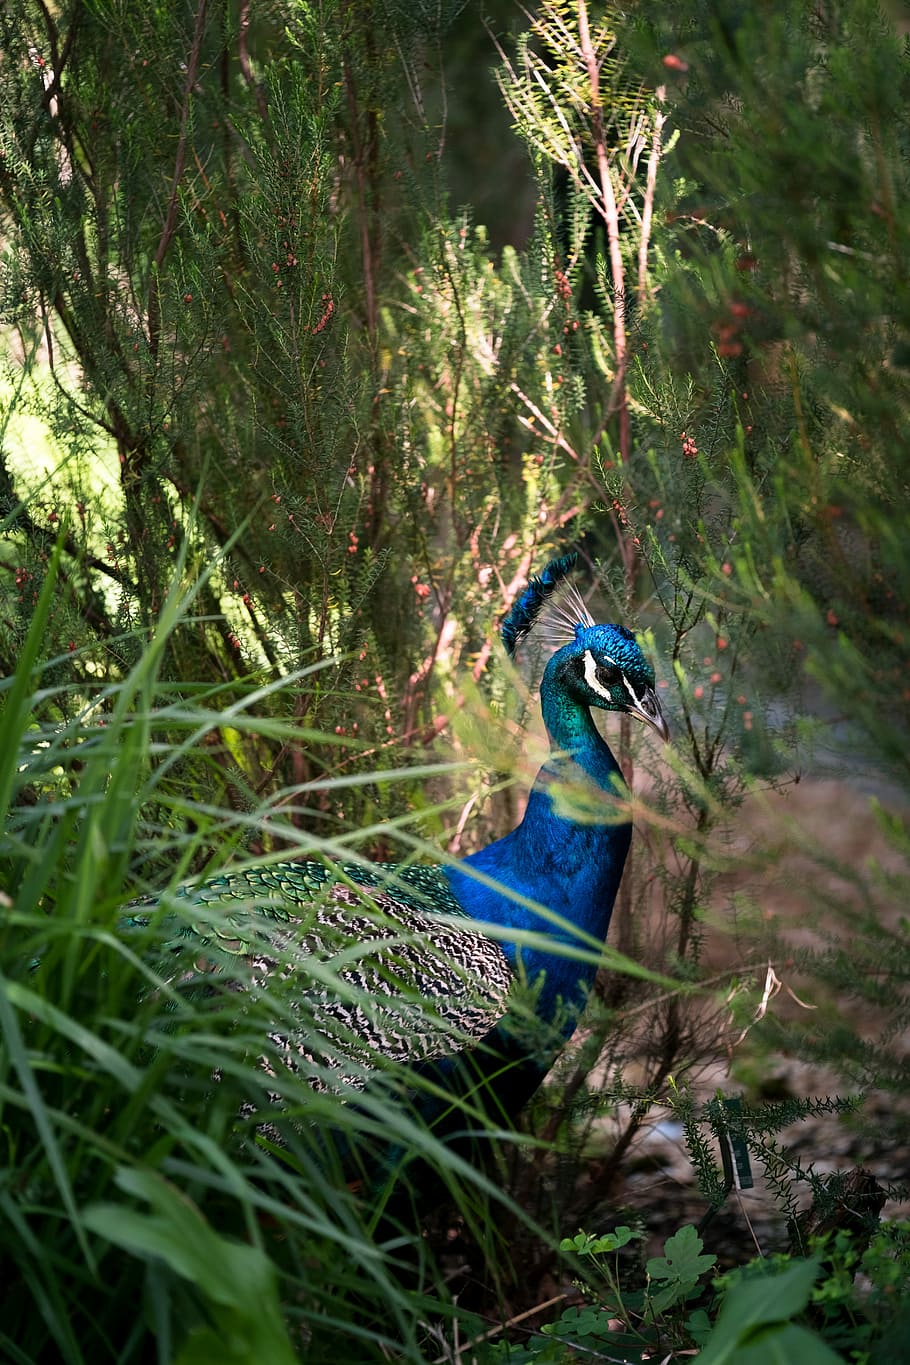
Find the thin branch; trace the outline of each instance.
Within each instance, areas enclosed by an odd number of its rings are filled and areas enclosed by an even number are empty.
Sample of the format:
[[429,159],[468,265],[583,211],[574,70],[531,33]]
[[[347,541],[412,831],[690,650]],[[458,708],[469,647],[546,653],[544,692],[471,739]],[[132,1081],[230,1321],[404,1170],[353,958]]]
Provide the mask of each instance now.
[[[638,291],[641,304],[650,293],[648,282],[648,250],[653,217],[653,208],[658,167],[661,154],[662,132],[666,117],[659,109],[655,108],[651,150],[647,166],[646,185],[641,221],[638,260]],[[656,99],[662,104],[665,98],[665,87],[661,86],[656,89]]]
[[[567,1300],[570,1295],[566,1292],[561,1292],[545,1301],[539,1303],[502,1323],[496,1325],[487,1331],[471,1339],[458,1348],[457,1360],[462,1363],[465,1351],[472,1351],[475,1346],[492,1339],[506,1330]],[[453,1358],[447,1354],[434,1359],[433,1365],[444,1365]]]
[[[371,197],[368,164],[370,169],[375,169],[377,132],[375,112],[368,111],[362,115],[353,65],[347,48],[343,60],[343,79],[350,124],[352,155],[357,189],[358,223],[361,242],[366,324],[371,349],[375,348],[378,319],[377,285],[378,267],[378,250],[371,223],[378,210],[375,187]],[[362,134],[362,122],[366,122],[366,138]],[[357,23],[352,11],[352,22]]]
[[260,84],[256,81],[252,71],[247,44],[247,37],[250,20],[250,0],[241,0],[239,16],[238,51],[238,62],[245,84],[253,91],[261,119],[266,122],[268,112],[265,99]]
[[153,359],[157,359],[160,335],[160,271],[176,230],[179,201],[179,189],[186,163],[187,128],[192,93],[197,81],[201,50],[207,14],[208,0],[199,0],[192,43],[189,55],[180,116],[178,143],[166,214],[154,259],[147,308],[147,320],[150,348]]
[[606,138],[600,90],[600,70],[590,33],[586,0],[578,0],[578,20],[582,54],[588,74],[591,96],[591,114],[600,186],[600,211],[607,229],[611,273],[614,294],[613,329],[616,375],[614,383],[615,403],[619,418],[619,450],[624,463],[628,460],[631,448],[629,417],[625,383],[627,363],[627,342],[625,318],[625,278],[620,243],[619,215],[606,145]]

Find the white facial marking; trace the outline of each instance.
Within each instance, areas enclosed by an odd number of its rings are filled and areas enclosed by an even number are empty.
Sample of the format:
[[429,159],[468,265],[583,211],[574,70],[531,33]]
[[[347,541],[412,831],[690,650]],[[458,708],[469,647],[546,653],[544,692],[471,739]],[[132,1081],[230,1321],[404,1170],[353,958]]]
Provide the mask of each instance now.
[[[593,692],[612,702],[612,697],[608,689],[598,682],[596,677],[597,661],[591,651],[586,651],[584,655],[584,674],[586,682]],[[604,656],[610,664],[615,664],[608,656]]]
[[633,705],[640,708],[640,702],[632,686],[624,674],[622,674],[622,680],[632,700]]

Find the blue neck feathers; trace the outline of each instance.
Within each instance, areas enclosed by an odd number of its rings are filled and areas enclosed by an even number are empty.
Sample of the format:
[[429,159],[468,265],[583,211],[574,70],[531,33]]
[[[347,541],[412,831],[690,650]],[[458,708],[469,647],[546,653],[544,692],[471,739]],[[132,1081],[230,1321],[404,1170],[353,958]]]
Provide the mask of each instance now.
[[[453,892],[466,911],[479,921],[533,931],[561,944],[579,943],[568,927],[559,927],[508,895],[510,890],[553,911],[572,926],[600,942],[605,940],[631,837],[629,816],[617,808],[617,798],[625,793],[618,764],[596,728],[587,705],[572,696],[562,675],[566,663],[556,655],[546,670],[541,689],[542,712],[553,752],[532,786],[523,820],[510,834],[465,859],[466,870],[451,868],[448,873]],[[560,998],[574,1009],[595,975],[593,966],[505,941],[502,946],[517,969],[519,961],[531,982],[546,972],[538,1011],[550,1018]],[[495,881],[503,889],[495,889],[471,876],[472,869]]]

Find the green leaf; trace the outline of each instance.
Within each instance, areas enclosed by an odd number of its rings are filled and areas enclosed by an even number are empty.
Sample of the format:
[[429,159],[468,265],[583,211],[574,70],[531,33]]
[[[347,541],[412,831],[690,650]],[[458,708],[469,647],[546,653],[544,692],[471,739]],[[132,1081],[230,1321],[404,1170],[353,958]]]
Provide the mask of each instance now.
[[296,1365],[280,1310],[274,1268],[262,1249],[219,1236],[208,1224],[190,1200],[174,1186],[153,1172],[120,1168],[115,1179],[119,1188],[151,1205],[153,1212],[148,1214],[117,1204],[98,1204],[86,1210],[83,1223],[95,1233],[145,1259],[164,1261],[175,1273],[193,1284],[207,1304],[218,1327],[191,1334],[178,1358],[178,1365],[198,1365],[213,1359],[225,1359],[233,1365],[259,1365],[263,1360],[275,1365]]
[[560,1251],[574,1252],[579,1255],[594,1255],[611,1253],[626,1245],[633,1240],[642,1238],[642,1232],[624,1225],[617,1228],[612,1232],[598,1236],[580,1231],[575,1237],[562,1239],[560,1243]]
[[646,1270],[651,1279],[677,1281],[684,1283],[694,1284],[703,1273],[712,1268],[716,1260],[715,1255],[702,1255],[703,1243],[694,1226],[688,1225],[666,1240],[664,1247],[665,1256],[648,1259]]
[[819,1272],[818,1260],[804,1260],[793,1263],[780,1273],[772,1272],[734,1285],[726,1293],[713,1331],[698,1359],[700,1365],[718,1365],[736,1359],[738,1365],[739,1356],[733,1354],[759,1329],[768,1325],[786,1322],[804,1309],[809,1300],[813,1284]]
[[662,1289],[647,1295],[647,1305],[651,1316],[657,1316],[663,1313],[690,1293],[694,1286],[694,1282],[684,1281],[675,1281],[665,1285]]
[[[609,1359],[616,1360],[639,1362],[648,1343],[640,1334],[617,1333],[611,1326],[612,1316],[602,1305],[567,1308],[556,1322],[544,1325],[540,1329],[543,1334],[564,1346],[591,1353],[595,1342],[609,1342]],[[560,1354],[559,1360],[567,1358]]]
[[703,1345],[708,1339],[713,1326],[707,1312],[700,1308],[693,1311],[686,1320],[685,1325],[687,1331],[697,1345]]
[[595,1238],[590,1248],[590,1254],[596,1254],[611,1253],[626,1245],[633,1240],[641,1239],[643,1235],[642,1230],[634,1230],[627,1225],[617,1227],[614,1231]]
[[[730,1358],[732,1365],[844,1365],[844,1358],[833,1350],[820,1338],[805,1328],[793,1323],[788,1323],[759,1330],[745,1343],[738,1346]],[[704,1362],[704,1353],[697,1361]]]

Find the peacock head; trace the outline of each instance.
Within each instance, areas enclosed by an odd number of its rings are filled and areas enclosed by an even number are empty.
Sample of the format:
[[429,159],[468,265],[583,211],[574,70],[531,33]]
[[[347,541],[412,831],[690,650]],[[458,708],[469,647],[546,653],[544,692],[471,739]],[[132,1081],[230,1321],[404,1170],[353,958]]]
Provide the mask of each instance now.
[[501,632],[507,652],[512,656],[523,639],[532,633],[541,643],[559,646],[547,665],[545,676],[585,706],[632,715],[653,727],[666,743],[670,734],[656,693],[654,669],[642,651],[634,634],[623,626],[596,624],[577,589],[568,577],[576,562],[576,555],[571,554],[550,562],[539,576],[533,577],[503,622]]
[[632,632],[619,625],[591,625],[580,623],[575,626],[575,639],[551,658],[548,670],[552,669],[568,692],[585,705],[615,712],[624,712],[651,725],[665,742],[669,739],[669,731],[655,689],[655,673]]

